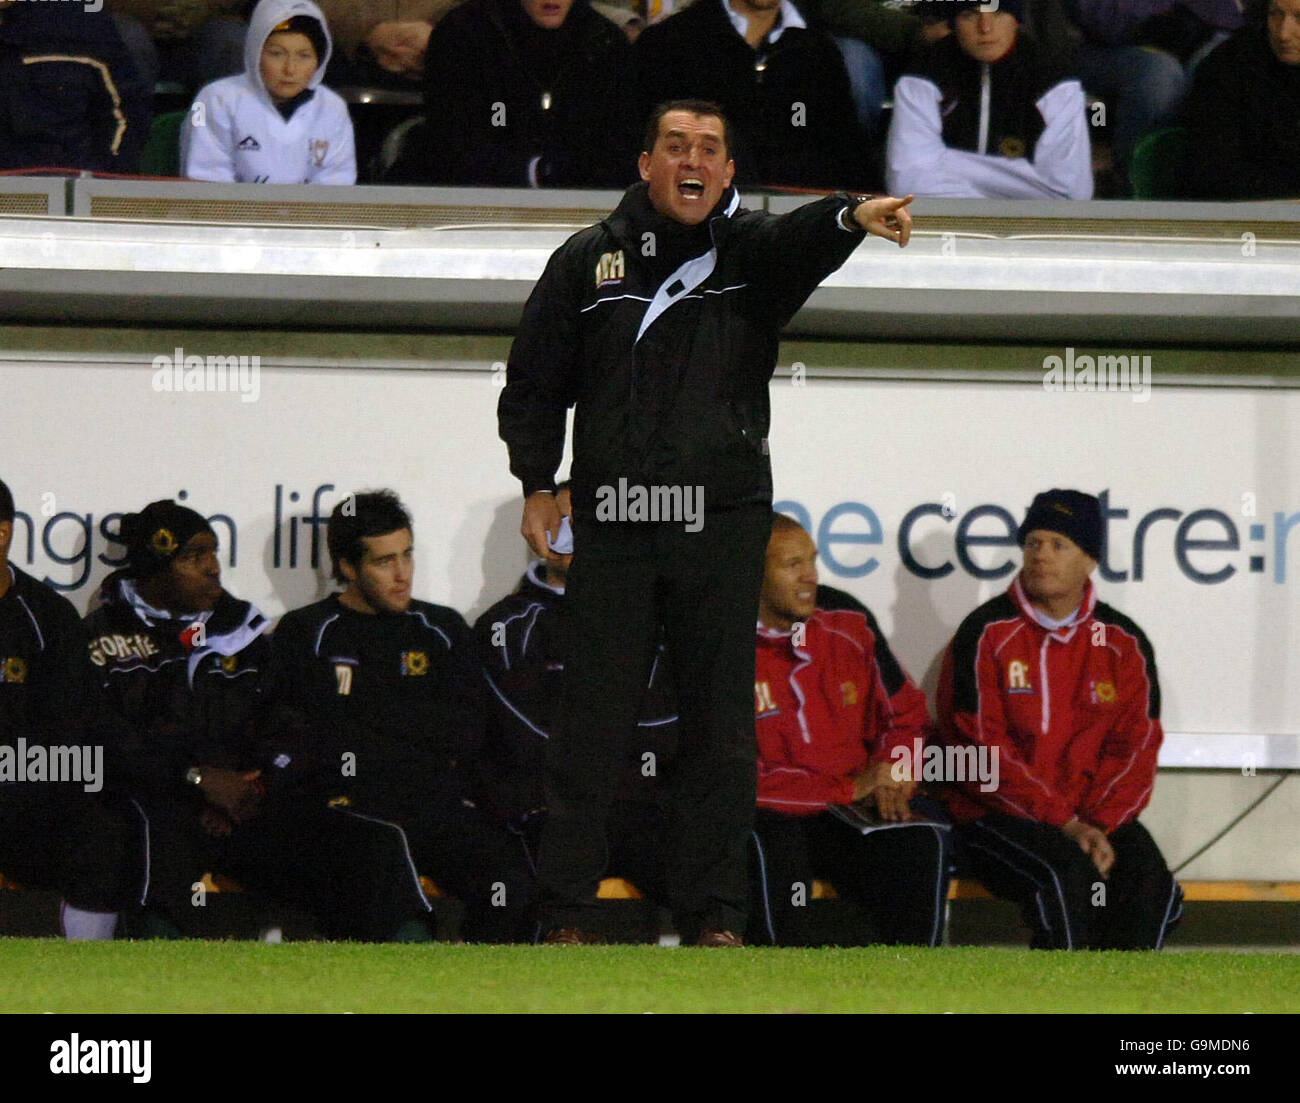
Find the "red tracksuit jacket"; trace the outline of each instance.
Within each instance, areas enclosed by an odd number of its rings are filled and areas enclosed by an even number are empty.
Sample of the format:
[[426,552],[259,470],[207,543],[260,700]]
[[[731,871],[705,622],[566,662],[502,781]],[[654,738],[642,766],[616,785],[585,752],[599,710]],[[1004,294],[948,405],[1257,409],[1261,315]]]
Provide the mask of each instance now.
[[906,747],[910,756],[915,739],[925,739],[930,723],[925,697],[894,658],[873,616],[855,612],[818,610],[804,622],[803,646],[794,646],[792,634],[759,627],[757,639],[755,702],[758,749],[758,805],[791,815],[813,815],[830,804],[851,802],[854,776],[871,761],[890,758],[894,746]]
[[949,809],[959,822],[996,812],[1061,826],[1075,816],[1108,832],[1135,819],[1149,801],[1162,737],[1158,679],[1153,650],[1145,634],[1134,622],[1098,600],[1090,579],[1079,611],[1070,626],[1051,631],[1037,623],[1018,578],[1008,591],[978,608],[962,622],[944,657],[937,702],[940,730],[946,743],[999,748],[999,784],[995,791],[982,794],[977,783],[954,784],[947,789]]

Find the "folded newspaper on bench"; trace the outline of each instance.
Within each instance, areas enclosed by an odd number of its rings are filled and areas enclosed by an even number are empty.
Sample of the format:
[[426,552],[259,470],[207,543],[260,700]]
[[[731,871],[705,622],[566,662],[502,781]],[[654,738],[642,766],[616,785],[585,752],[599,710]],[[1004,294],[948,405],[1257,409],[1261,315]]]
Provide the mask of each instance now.
[[826,810],[863,835],[875,830],[918,825],[927,825],[946,830],[950,829],[950,824],[913,813],[913,818],[903,821],[884,820],[879,814],[874,804],[866,800],[862,800],[849,804],[830,804]]

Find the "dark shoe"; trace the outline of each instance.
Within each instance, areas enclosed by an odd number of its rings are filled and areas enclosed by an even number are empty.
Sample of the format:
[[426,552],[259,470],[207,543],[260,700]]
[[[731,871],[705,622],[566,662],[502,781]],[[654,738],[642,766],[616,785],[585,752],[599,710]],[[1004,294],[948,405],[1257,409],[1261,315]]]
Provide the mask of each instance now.
[[551,930],[542,942],[546,945],[590,945],[601,944],[604,940],[598,935],[575,927],[564,927]]
[[728,930],[704,929],[700,934],[695,944],[699,947],[741,948],[745,946],[744,940],[738,933]]

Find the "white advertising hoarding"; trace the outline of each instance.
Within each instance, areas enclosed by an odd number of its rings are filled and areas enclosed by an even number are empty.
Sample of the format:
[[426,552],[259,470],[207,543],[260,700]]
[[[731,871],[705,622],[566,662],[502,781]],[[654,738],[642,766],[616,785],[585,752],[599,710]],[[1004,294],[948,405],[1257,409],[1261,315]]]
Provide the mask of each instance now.
[[[906,667],[932,692],[941,651],[964,614],[1008,585],[1020,560],[1013,533],[1035,491],[1063,485],[1105,495],[1109,547],[1096,579],[1102,597],[1142,624],[1155,646],[1164,697],[1165,765],[1300,767],[1300,586],[1300,409],[1300,393],[1284,389],[1160,387],[1148,394],[1049,392],[1032,384],[779,378],[773,382],[772,450],[778,503],[807,523],[820,549],[822,578],[870,604]],[[500,373],[261,366],[255,390],[193,393],[162,389],[153,364],[82,361],[0,363],[4,429],[0,468],[20,512],[10,557],[20,566],[61,589],[83,610],[123,549],[110,539],[119,515],[160,497],[176,497],[215,519],[227,588],[274,616],[329,592],[324,517],[347,491],[384,486],[396,488],[416,516],[418,596],[455,606],[471,619],[514,585],[528,560],[518,531],[520,500],[494,420]]]

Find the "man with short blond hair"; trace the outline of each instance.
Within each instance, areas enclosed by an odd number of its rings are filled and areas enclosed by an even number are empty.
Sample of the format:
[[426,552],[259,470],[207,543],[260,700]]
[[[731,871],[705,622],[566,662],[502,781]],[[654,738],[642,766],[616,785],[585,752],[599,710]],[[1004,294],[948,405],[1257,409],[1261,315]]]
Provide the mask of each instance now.
[[937,699],[941,732],[950,746],[997,750],[1000,782],[989,792],[970,782],[951,785],[948,802],[964,866],[996,894],[1020,902],[1036,948],[1159,948],[1181,913],[1181,893],[1153,839],[1137,818],[1150,799],[1162,737],[1159,684],[1153,648],[1136,623],[1099,599],[1090,577],[1103,552],[1100,500],[1077,490],[1053,489],[1037,495],[1017,533],[1025,565],[1007,592],[985,603],[964,619],[945,654]]

